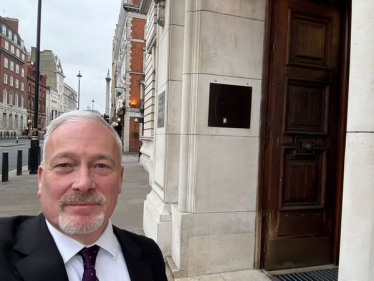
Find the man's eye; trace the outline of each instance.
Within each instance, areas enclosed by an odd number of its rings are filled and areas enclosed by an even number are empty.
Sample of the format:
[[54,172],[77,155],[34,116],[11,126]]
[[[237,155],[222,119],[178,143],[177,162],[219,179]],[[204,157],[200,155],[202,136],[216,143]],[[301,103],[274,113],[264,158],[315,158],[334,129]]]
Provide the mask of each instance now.
[[109,167],[105,164],[97,164],[96,166],[99,168],[107,168]]
[[64,168],[69,167],[69,164],[67,163],[59,163],[61,164],[57,164],[56,167],[60,168]]

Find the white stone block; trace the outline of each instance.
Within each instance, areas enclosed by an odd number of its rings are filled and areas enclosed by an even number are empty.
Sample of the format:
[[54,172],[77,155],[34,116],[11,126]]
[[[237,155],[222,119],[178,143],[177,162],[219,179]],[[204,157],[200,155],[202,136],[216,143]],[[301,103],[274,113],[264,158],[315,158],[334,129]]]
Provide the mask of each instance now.
[[265,25],[263,21],[254,20],[227,15],[201,11],[200,38],[199,73],[212,74],[235,77],[262,79],[263,53],[263,41],[265,29]]
[[247,18],[259,20],[265,20],[266,10],[266,1],[262,0],[230,0],[230,3],[228,4],[227,0],[205,0],[201,2],[201,9],[206,11],[210,11],[219,13],[226,14]]
[[258,167],[259,139],[246,137],[210,136],[199,135],[197,147],[196,182],[194,189],[194,211],[198,213],[211,212],[250,211],[256,210],[258,175]]
[[158,93],[162,92],[160,88],[160,87],[164,87],[166,83],[169,78],[168,76],[169,72],[169,54],[170,50],[169,45],[169,31],[167,31],[162,38],[158,38],[159,41],[160,39],[158,50],[157,48],[158,54],[158,58],[157,77]]
[[143,221],[143,226],[144,232],[146,236],[152,238],[160,247],[162,251],[164,256],[170,255],[171,243],[171,224],[170,205],[164,204],[157,194],[151,191],[146,200],[144,204]]
[[182,26],[172,25],[170,28],[170,48],[169,71],[169,75],[168,79],[171,80],[175,80],[182,81],[183,59],[184,37],[184,27]]
[[165,193],[165,203],[176,203],[178,200],[179,176],[179,163],[180,141],[180,135],[166,135],[167,142],[167,146],[165,166],[165,185],[164,189]]
[[[178,81],[169,81],[168,84],[169,87],[167,93],[167,103],[165,103],[167,107],[167,116],[165,113],[165,124],[167,128],[166,131],[167,134],[181,134],[181,103],[182,95],[182,82]],[[177,153],[179,154],[179,149]]]
[[185,0],[179,0],[177,1],[170,1],[171,9],[171,24],[174,25],[184,26],[184,22],[185,6]]
[[372,54],[372,47],[374,44],[374,21],[372,15],[374,11],[374,2],[370,1],[352,1],[352,25],[350,63],[349,92],[347,131],[374,131],[374,101],[373,97],[374,87],[374,57]]
[[189,264],[188,275],[191,276],[214,273],[242,270],[253,268],[254,256],[254,233],[245,233],[243,234],[237,234],[214,236],[209,236],[191,237],[189,241]]
[[165,182],[165,164],[166,144],[166,139],[165,135],[160,135],[158,134],[154,136],[155,140],[154,146],[155,145],[154,171],[154,179],[157,184],[162,188],[164,188]]
[[374,211],[374,206],[373,202],[374,194],[374,133],[348,133],[347,137],[345,157],[345,164],[342,217],[339,274],[339,281],[349,281],[353,280],[368,281],[374,279],[374,270],[372,265],[374,264],[374,221],[373,217]]

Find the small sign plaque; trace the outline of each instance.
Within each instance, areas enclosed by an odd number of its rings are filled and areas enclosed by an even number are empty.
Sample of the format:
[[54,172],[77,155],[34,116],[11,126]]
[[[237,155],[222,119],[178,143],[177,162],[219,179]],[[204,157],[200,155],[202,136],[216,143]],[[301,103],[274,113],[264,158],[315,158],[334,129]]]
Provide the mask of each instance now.
[[158,112],[157,127],[160,128],[164,127],[164,123],[165,99],[165,91],[163,91],[158,97]]

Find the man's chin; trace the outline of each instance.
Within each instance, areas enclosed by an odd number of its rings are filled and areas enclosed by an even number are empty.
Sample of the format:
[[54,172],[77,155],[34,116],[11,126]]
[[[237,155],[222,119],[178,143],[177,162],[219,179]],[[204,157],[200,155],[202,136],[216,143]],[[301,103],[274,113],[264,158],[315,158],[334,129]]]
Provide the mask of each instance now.
[[103,212],[100,214],[95,216],[81,215],[77,216],[77,215],[72,216],[68,215],[63,212],[61,212],[59,216],[59,228],[65,233],[71,235],[75,235],[88,234],[94,232],[98,230],[102,227],[104,223],[105,217]]

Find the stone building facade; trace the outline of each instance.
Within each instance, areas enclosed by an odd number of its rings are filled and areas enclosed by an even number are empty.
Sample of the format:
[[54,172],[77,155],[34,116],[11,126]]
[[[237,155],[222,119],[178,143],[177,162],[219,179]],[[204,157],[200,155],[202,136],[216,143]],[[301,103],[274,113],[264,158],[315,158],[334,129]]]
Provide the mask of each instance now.
[[123,1],[114,39],[113,46],[112,93],[112,119],[118,124],[116,127],[120,132],[123,143],[123,150],[126,151],[138,152],[141,145],[140,136],[142,135],[143,105],[143,100],[142,93],[144,80],[143,61],[143,50],[145,46],[144,37],[144,28],[146,21],[146,15],[139,12],[138,4],[139,0]]
[[372,116],[374,59],[371,49],[374,44],[373,21],[374,4],[365,1],[211,0],[188,0],[180,1],[158,0],[142,0],[139,11],[147,14],[145,68],[145,121],[141,162],[148,171],[152,190],[144,204],[144,233],[158,242],[176,276],[190,276],[255,269],[275,270],[333,264],[339,266],[339,280],[372,280],[374,275],[371,265],[374,252],[372,245],[374,224],[372,199],[373,187],[373,120]]
[[76,110],[77,108],[77,91],[76,91],[71,87],[68,84],[64,83],[63,105],[63,112],[67,112]]
[[27,110],[26,112],[27,100],[26,84],[27,78],[27,69],[28,55],[22,39],[18,33],[18,28],[19,22],[17,19],[0,17],[0,72],[1,76],[0,85],[0,137],[6,137],[20,135],[26,126],[27,120]]

